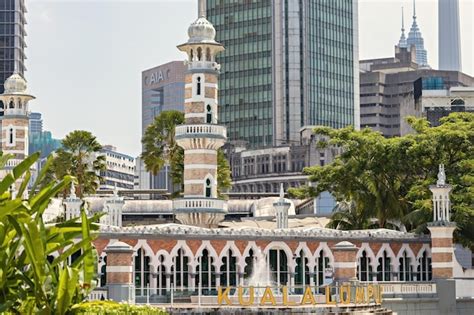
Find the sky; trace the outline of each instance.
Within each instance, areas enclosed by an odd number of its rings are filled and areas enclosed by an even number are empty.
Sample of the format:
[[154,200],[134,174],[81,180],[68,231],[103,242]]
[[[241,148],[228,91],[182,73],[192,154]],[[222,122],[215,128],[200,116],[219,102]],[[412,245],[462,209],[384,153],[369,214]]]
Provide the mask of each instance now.
[[[185,56],[175,48],[187,40],[187,29],[197,16],[197,0],[155,0],[151,1],[130,0],[126,1],[114,0],[27,0],[27,70],[25,74],[30,92],[38,98],[30,104],[30,110],[43,113],[44,128],[52,132],[54,137],[62,139],[68,132],[79,129],[92,131],[102,145],[109,144],[116,146],[118,151],[137,157],[141,150],[141,71],[174,60],[184,60]],[[400,37],[401,19],[401,7],[404,6],[406,35],[412,22],[412,0],[359,0],[359,58],[366,59],[393,56],[394,46]],[[429,64],[437,69],[437,0],[418,0],[416,6],[418,23],[425,41]],[[460,0],[461,35],[463,72],[474,76],[473,56],[474,26],[472,19],[474,15],[474,0]]]

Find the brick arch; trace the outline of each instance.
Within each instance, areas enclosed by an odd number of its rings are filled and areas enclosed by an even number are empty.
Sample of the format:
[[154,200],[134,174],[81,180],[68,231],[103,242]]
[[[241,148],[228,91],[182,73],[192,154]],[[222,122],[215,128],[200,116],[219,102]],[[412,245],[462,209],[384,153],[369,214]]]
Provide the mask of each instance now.
[[[173,264],[172,260],[172,256],[165,250],[163,249],[159,249],[161,250],[158,250],[156,254],[155,253],[157,265],[155,266],[157,267],[161,264],[165,267],[166,272],[172,273],[171,272],[171,267]],[[164,260],[163,263],[162,263],[159,262],[159,258],[162,254],[164,256]]]
[[[308,247],[306,242],[300,242],[298,246],[295,250],[294,253],[294,257],[299,257],[300,252],[303,251],[306,256],[308,259],[308,263],[307,265],[310,270],[314,270],[315,264],[316,264],[314,255]],[[294,268],[291,272],[295,272]],[[295,263],[295,269],[296,267],[296,261]]]
[[415,269],[416,269],[417,263],[417,259],[411,248],[407,245],[409,244],[404,243],[401,247],[396,257],[397,264],[397,268],[394,270],[397,270],[399,273],[399,260],[402,256],[405,251],[406,251],[407,255],[407,257],[411,258],[411,262],[410,265]]
[[279,241],[271,241],[265,248],[262,252],[266,255],[268,255],[268,254],[271,249],[280,249],[284,251],[287,256],[288,266],[288,270],[294,270],[296,266],[296,262],[294,258],[293,253],[291,249],[285,242]]
[[377,264],[377,260],[375,255],[370,245],[366,242],[361,244],[356,256],[357,262],[362,256],[364,249],[367,254],[367,257],[370,258],[371,262],[370,266],[374,269],[372,270],[376,270]]
[[221,267],[222,265],[222,260],[229,250],[232,250],[237,260],[236,263],[237,263],[238,271],[239,272],[243,273],[243,268],[241,271],[242,262],[243,260],[243,264],[245,264],[245,260],[237,246],[236,246],[234,241],[227,241],[226,245],[224,246],[219,255],[219,262]]
[[420,259],[425,251],[427,252],[427,257],[431,258],[431,248],[429,244],[423,244],[421,248],[419,250],[416,256],[417,262],[419,258]]
[[200,258],[204,249],[207,249],[209,253],[209,256],[213,258],[214,263],[213,264],[216,269],[216,270],[220,269],[222,262],[219,261],[219,256],[214,248],[208,240],[203,240],[201,244],[201,245],[196,252],[195,261],[197,267],[198,263],[198,258]]
[[140,239],[133,247],[134,250],[133,257],[135,257],[138,255],[138,251],[139,249],[143,249],[145,253],[145,255],[150,257],[150,264],[153,269],[153,271],[155,271],[158,263],[157,258],[152,249],[145,239]]
[[316,260],[319,256],[322,250],[329,259],[331,265],[335,264],[334,263],[334,257],[332,251],[326,242],[320,242],[319,246],[316,249],[314,253],[314,259]]
[[397,259],[389,243],[383,243],[378,252],[375,258],[376,258],[376,266],[378,266],[378,259],[382,257],[383,256],[383,252],[386,251],[387,252],[387,256],[391,258],[391,262],[390,264],[392,268],[392,270],[397,270],[397,264],[398,266]]

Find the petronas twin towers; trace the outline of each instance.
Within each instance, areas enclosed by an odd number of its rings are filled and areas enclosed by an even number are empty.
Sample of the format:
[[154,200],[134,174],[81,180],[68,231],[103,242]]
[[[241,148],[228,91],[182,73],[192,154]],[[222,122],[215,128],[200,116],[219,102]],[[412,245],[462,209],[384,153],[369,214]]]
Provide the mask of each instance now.
[[[438,42],[439,64],[439,70],[444,70],[461,71],[461,58],[460,37],[459,14],[459,0],[438,0]],[[416,62],[422,67],[429,67],[427,59],[427,52],[424,46],[424,40],[416,20],[416,10],[415,1],[413,1],[413,21],[407,38],[405,35],[403,9],[402,7],[402,25],[401,34],[398,46],[404,48],[410,47],[414,45],[416,49]]]

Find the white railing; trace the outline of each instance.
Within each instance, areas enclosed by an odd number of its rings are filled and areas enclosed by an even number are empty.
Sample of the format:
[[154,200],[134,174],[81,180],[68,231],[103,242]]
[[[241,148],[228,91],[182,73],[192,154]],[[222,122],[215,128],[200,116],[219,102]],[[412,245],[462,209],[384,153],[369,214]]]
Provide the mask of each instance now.
[[207,69],[220,70],[220,65],[215,62],[211,61],[189,61],[187,62],[189,70],[190,69]]
[[107,300],[108,298],[108,290],[105,288],[96,288],[89,294],[88,299],[89,301],[100,300]]
[[12,159],[8,160],[5,166],[10,167],[15,167],[20,164],[23,160],[19,159]]
[[176,137],[187,135],[206,135],[210,134],[219,136],[226,139],[226,127],[221,125],[201,124],[196,125],[181,125],[176,127],[175,133]]
[[227,210],[227,201],[219,199],[197,198],[186,198],[184,199],[178,199],[173,201],[173,208],[176,209],[223,209]]
[[383,295],[397,295],[397,296],[401,295],[422,294],[436,294],[436,283],[426,283],[428,282],[423,283],[397,282],[386,282],[382,283],[378,283],[382,285]]

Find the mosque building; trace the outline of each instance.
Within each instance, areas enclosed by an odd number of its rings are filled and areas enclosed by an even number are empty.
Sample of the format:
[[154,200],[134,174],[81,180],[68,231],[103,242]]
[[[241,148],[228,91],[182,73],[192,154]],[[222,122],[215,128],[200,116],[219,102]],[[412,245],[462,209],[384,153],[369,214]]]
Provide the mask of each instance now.
[[[62,201],[62,205],[55,201],[46,212],[64,211],[66,218],[77,217],[84,203],[90,213],[103,212],[99,235],[93,243],[99,257],[98,293],[114,300],[140,303],[173,303],[173,298],[194,308],[204,302],[215,303],[215,295],[231,304],[234,297],[222,292],[222,288],[233,288],[251,285],[278,288],[283,291],[264,291],[256,294],[268,299],[271,308],[279,301],[273,295],[283,296],[283,306],[287,307],[290,303],[286,294],[301,298],[301,306],[314,308],[318,302],[329,308],[341,307],[347,300],[352,308],[371,307],[373,313],[390,314],[386,308],[398,311],[411,306],[409,314],[420,314],[419,310],[432,314],[467,313],[462,311],[474,305],[474,300],[461,299],[463,292],[470,293],[463,282],[454,281],[455,278],[474,278],[474,270],[459,263],[453,247],[454,222],[450,222],[450,186],[445,180],[444,167],[440,166],[438,182],[430,188],[433,194],[433,222],[429,224],[430,235],[421,235],[400,231],[380,229],[345,231],[326,228],[327,218],[299,216],[300,202],[286,198],[282,187],[280,196],[253,200],[223,200],[217,195],[217,150],[226,140],[226,128],[218,124],[217,102],[219,66],[214,57],[225,48],[215,40],[216,31],[205,15],[204,2],[200,1],[199,17],[188,29],[189,40],[177,48],[186,53],[187,73],[185,79],[185,124],[177,127],[175,135],[177,143],[184,149],[184,196],[174,200],[127,200],[116,191],[111,197],[88,197],[82,200],[75,195],[73,187],[69,197]],[[14,161],[25,158],[28,122],[25,114],[27,104],[33,97],[27,94],[25,81],[16,74],[5,82],[6,91],[0,98],[7,105],[2,122],[2,150],[16,154]],[[361,285],[364,289],[360,295],[358,286],[352,295],[343,285]],[[239,288],[239,307],[255,307],[242,301]],[[335,294],[329,289],[331,284],[342,285]],[[380,308],[382,294],[385,300]]]

